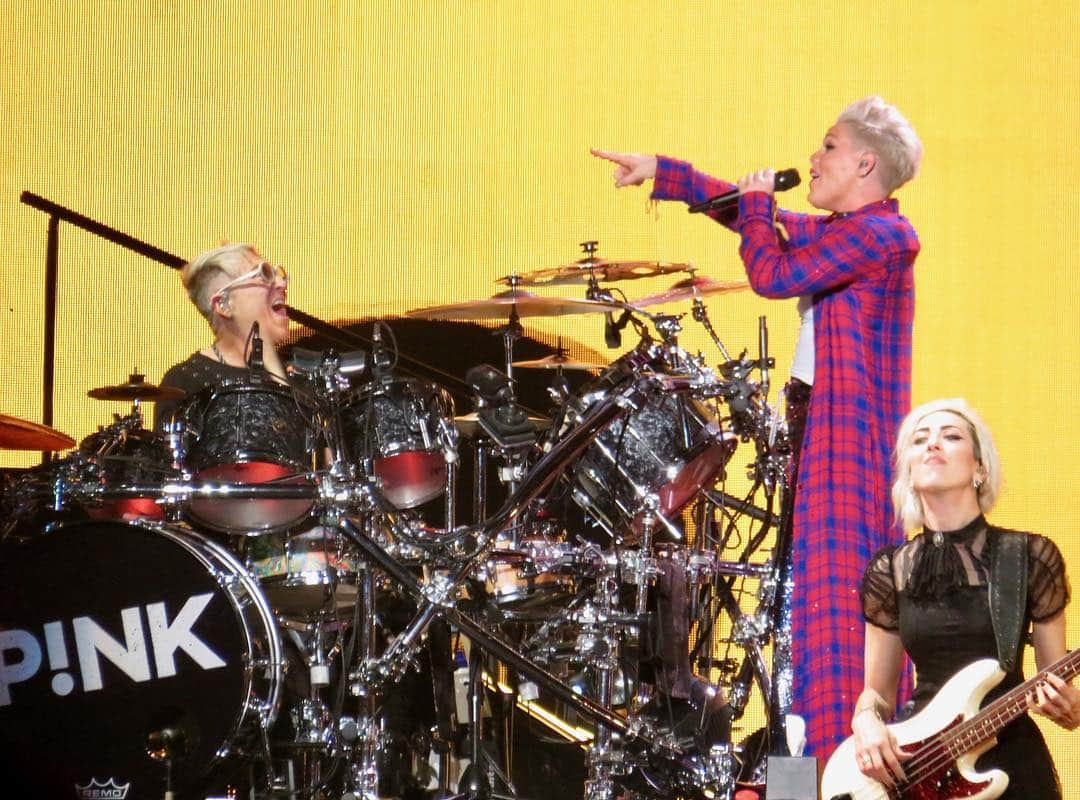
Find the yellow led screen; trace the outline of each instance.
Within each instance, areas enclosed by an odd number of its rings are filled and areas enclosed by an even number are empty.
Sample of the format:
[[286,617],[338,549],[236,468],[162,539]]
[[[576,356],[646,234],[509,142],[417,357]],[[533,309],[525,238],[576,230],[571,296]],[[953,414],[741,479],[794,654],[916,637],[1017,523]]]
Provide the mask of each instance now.
[[[962,395],[983,412],[998,437],[1008,483],[993,521],[1050,535],[1061,545],[1076,577],[1080,448],[1074,410],[1078,380],[1077,274],[1080,75],[1074,42],[1079,13],[1074,2],[677,2],[249,2],[9,2],[0,25],[0,254],[0,412],[41,420],[46,217],[18,201],[26,189],[185,258],[225,240],[256,242],[267,256],[290,267],[290,303],[326,318],[390,316],[418,306],[487,297],[498,277],[579,259],[578,242],[598,239],[604,257],[691,262],[704,274],[727,280],[743,275],[734,236],[675,205],[647,210],[645,189],[614,190],[609,167],[588,156],[589,146],[674,154],[727,178],[763,166],[807,168],[807,158],[842,107],[855,98],[879,93],[906,112],[926,145],[922,174],[897,196],[919,233],[913,400]],[[122,382],[135,367],[156,381],[168,366],[209,343],[209,331],[185,299],[175,272],[64,224],[60,227],[54,425],[79,440],[125,407],[86,399],[88,388]],[[728,350],[756,352],[756,318],[766,314],[779,367],[790,363],[797,321],[794,302],[765,301],[744,293],[710,299],[709,311]],[[529,322],[528,329],[552,345],[558,336],[611,358],[596,317],[557,317]],[[1078,739],[1044,724],[1069,794],[1080,791]],[[702,328],[687,318],[682,344],[716,364],[720,357]],[[661,291],[672,281],[656,277],[626,285],[630,298]],[[786,206],[807,211],[804,188],[782,196]],[[1072,610],[1068,641],[1080,646],[1080,611]],[[3,453],[3,465],[27,466],[36,455]],[[540,292],[582,297],[580,286]]]

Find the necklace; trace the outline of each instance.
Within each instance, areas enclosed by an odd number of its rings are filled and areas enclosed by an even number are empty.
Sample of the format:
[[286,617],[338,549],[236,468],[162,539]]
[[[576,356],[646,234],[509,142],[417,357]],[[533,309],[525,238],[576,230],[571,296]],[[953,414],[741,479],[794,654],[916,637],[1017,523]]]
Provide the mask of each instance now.
[[216,341],[212,343],[212,349],[221,364],[227,364],[227,363],[220,350]]

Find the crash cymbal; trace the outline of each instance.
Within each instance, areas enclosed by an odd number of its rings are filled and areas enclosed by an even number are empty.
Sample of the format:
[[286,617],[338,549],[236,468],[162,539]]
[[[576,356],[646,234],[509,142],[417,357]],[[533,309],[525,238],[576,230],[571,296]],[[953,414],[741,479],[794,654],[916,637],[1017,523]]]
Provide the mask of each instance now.
[[117,385],[98,387],[88,391],[87,395],[94,399],[131,402],[135,401],[148,402],[175,400],[184,396],[187,392],[174,387],[160,387],[145,382],[143,375],[136,372],[130,375],[127,383]]
[[706,276],[695,275],[677,282],[669,289],[663,292],[634,300],[631,304],[636,307],[645,307],[662,304],[688,301],[697,298],[743,291],[749,288],[749,283],[745,281],[722,281]]
[[8,415],[0,414],[0,449],[38,451],[51,451],[67,449],[75,445],[74,439],[50,427]]
[[572,264],[550,268],[543,268],[518,275],[501,278],[497,282],[507,285],[554,285],[585,284],[592,278],[602,282],[611,282],[651,277],[692,270],[691,264],[654,261],[611,261],[599,258],[583,258]]
[[[478,434],[481,430],[477,412],[474,411],[468,414],[454,417],[454,421],[458,431],[463,436],[468,437],[472,437]],[[545,427],[550,424],[550,419],[545,417],[529,415],[528,420],[537,429]]]
[[578,361],[565,354],[556,353],[539,359],[512,362],[512,366],[530,369],[550,369],[581,370],[585,371],[602,369],[605,365],[595,364]]
[[468,320],[509,318],[515,310],[518,317],[536,317],[619,311],[622,306],[599,301],[540,296],[518,289],[510,289],[483,300],[465,301],[451,304],[415,309],[406,312],[404,316],[426,319],[463,319]]

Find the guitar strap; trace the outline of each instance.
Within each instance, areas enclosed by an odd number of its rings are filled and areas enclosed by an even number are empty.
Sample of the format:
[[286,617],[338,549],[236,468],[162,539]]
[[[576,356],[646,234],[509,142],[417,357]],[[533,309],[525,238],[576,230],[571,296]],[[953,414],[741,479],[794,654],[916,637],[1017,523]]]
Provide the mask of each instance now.
[[989,599],[992,622],[997,644],[999,662],[1008,673],[1017,669],[1027,605],[1027,536],[1021,532],[999,529],[991,529],[995,535],[994,557],[991,569]]

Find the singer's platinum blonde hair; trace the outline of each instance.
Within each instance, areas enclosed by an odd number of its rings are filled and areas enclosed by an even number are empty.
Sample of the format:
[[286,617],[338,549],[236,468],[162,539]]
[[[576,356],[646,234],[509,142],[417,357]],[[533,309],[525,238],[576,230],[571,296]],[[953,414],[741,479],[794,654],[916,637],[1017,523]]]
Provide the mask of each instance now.
[[974,456],[985,472],[985,478],[977,489],[972,486],[972,490],[976,493],[980,510],[984,513],[989,512],[995,504],[1002,484],[1002,472],[998,452],[989,428],[977,412],[962,397],[930,401],[912,410],[903,421],[900,427],[894,457],[896,479],[891,490],[896,519],[909,531],[920,527],[925,523],[921,499],[911,485],[910,467],[907,462],[906,453],[921,422],[928,416],[937,412],[950,412],[963,420],[972,438]]
[[880,96],[872,96],[853,102],[839,116],[836,123],[845,125],[857,143],[878,156],[874,171],[880,185],[887,195],[912,179],[917,173],[921,162],[923,150],[922,144],[911,124],[895,107],[887,103]]
[[[246,243],[229,243],[204,252],[182,267],[181,278],[190,299],[204,318],[213,326],[213,309],[211,301],[217,287],[242,274],[248,269],[248,263],[243,257],[249,253],[259,256],[258,252],[253,245]],[[226,281],[215,281],[218,276],[223,276]]]

